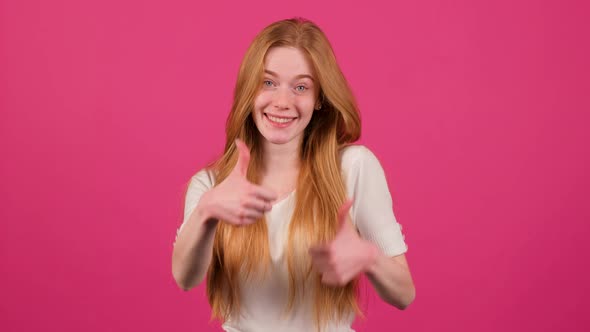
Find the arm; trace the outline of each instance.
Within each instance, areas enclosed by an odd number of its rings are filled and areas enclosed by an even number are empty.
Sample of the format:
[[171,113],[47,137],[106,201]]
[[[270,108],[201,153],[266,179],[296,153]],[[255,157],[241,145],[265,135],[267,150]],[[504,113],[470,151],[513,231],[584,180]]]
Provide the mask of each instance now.
[[[342,158],[345,172],[349,197],[354,197],[354,203],[349,201],[342,205],[338,213],[340,226],[333,240],[327,243],[309,248],[314,269],[321,274],[321,281],[329,285],[342,286],[360,274],[365,273],[382,300],[402,310],[408,307],[415,297],[415,290],[408,265],[404,254],[407,250],[400,224],[398,224],[393,213],[391,197],[384,172],[378,160],[367,148],[351,147]],[[353,206],[352,216],[356,223],[347,221],[348,211]]]
[[178,286],[183,290],[187,291],[200,284],[204,279],[212,256],[213,242],[218,222],[218,220],[211,218],[204,204],[199,204],[195,209],[187,221],[179,235],[174,246],[172,258],[172,274]]
[[365,273],[382,300],[392,305],[401,310],[406,309],[413,301],[415,297],[415,289],[407,262],[404,254],[392,257],[385,256],[376,246],[375,249],[378,252],[373,263],[369,265]]
[[401,225],[397,221],[393,211],[392,200],[384,170],[376,156],[369,149],[361,149],[362,152],[357,160],[357,171],[352,173],[358,176],[353,186],[357,201],[353,214],[358,231],[373,249],[374,254],[366,267],[364,272],[381,299],[399,309],[405,309],[415,299],[415,289],[408,264],[404,254],[407,250]]
[[185,220],[178,232],[172,255],[172,273],[176,282],[181,289],[187,291],[201,283],[204,279],[212,258],[213,245],[216,231],[219,220],[238,227],[254,223],[262,217],[264,213],[272,208],[270,202],[276,199],[276,193],[249,182],[246,178],[246,173],[250,157],[248,147],[241,141],[237,139],[236,143],[239,154],[236,165],[228,177],[216,187],[212,188],[213,184],[206,171],[199,172],[190,183],[185,202]]
[[413,300],[415,296],[415,290],[405,256],[401,254],[393,257],[386,256],[375,244],[360,237],[356,230],[347,219],[347,214],[352,202],[348,201],[340,209],[338,216],[340,227],[333,240],[326,244],[314,246],[309,251],[311,256],[314,269],[321,274],[321,281],[329,285],[343,286],[361,273],[365,272],[381,299],[403,311]]

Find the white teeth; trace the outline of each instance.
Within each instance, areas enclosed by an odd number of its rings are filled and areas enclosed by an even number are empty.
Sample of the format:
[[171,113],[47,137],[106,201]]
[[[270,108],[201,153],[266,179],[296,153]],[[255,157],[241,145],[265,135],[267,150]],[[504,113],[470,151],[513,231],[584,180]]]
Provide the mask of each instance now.
[[267,114],[268,118],[274,122],[281,123],[285,123],[289,122],[293,120],[293,118],[288,119],[282,118],[273,117],[273,116]]

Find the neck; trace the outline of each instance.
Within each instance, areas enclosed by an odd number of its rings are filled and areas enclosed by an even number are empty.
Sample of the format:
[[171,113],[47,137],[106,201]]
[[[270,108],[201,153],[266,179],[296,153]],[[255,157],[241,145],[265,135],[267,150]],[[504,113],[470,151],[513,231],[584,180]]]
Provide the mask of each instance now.
[[300,158],[299,158],[301,143],[299,139],[295,139],[285,144],[275,144],[265,141],[263,149],[264,149],[263,158],[265,173],[268,174],[282,174],[296,172],[299,170],[300,162]]

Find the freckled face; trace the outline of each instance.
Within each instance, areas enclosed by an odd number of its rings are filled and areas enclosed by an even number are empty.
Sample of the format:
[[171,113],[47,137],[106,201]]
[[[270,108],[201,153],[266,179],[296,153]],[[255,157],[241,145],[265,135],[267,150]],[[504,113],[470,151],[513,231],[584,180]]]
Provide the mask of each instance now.
[[266,143],[277,144],[285,144],[291,142],[298,145],[302,138],[304,130],[310,122],[316,101],[317,91],[313,69],[300,49],[289,47],[273,47],[267,53],[264,64],[265,70],[264,77],[260,91],[255,99],[253,117],[255,123]]

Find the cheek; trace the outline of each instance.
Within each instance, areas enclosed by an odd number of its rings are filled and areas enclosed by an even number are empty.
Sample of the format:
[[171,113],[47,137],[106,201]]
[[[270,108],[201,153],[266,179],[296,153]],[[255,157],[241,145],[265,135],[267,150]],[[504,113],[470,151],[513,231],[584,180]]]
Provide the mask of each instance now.
[[265,108],[270,104],[271,100],[270,94],[269,93],[262,91],[264,92],[259,93],[256,98],[255,97],[254,104],[255,110],[259,110]]
[[303,114],[304,112],[303,116],[310,116],[314,109],[315,103],[313,98],[302,98],[297,100],[297,107]]

